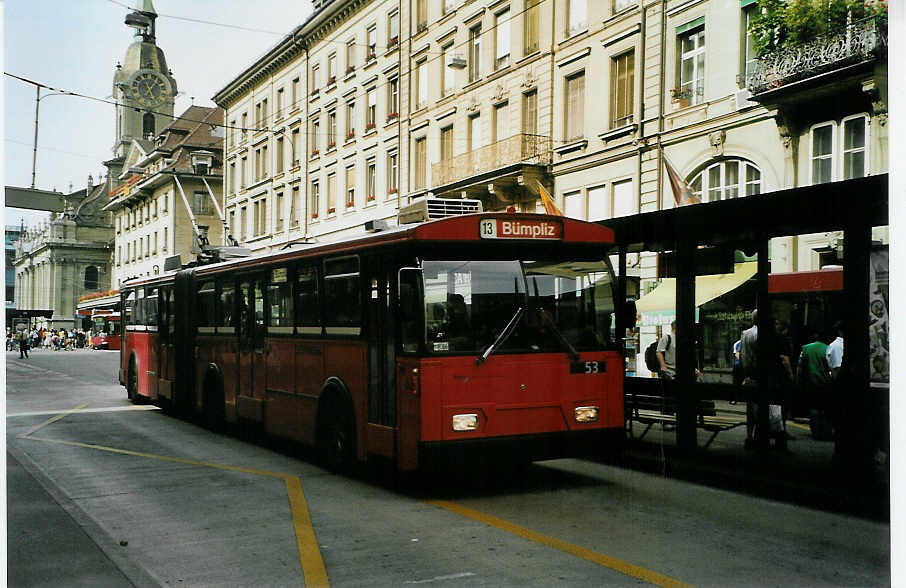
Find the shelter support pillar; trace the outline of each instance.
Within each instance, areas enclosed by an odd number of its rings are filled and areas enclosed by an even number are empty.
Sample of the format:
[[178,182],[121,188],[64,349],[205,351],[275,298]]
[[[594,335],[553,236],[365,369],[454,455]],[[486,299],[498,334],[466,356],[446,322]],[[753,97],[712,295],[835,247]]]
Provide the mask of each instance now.
[[695,370],[695,259],[695,242],[684,240],[676,243],[676,317],[677,325],[676,342],[676,379],[674,389],[677,395],[677,447],[682,451],[694,451],[697,445],[696,409],[697,401]]
[[869,316],[870,294],[870,271],[871,227],[865,208],[855,205],[848,214],[844,232],[844,285],[846,301],[843,319],[844,355],[840,378],[835,395],[835,404],[837,408],[837,456],[843,460],[841,464],[849,468],[869,465],[873,450],[873,443],[876,429],[879,425],[875,420],[877,399],[873,398],[869,382],[870,368]]
[[769,427],[769,405],[772,399],[772,385],[774,377],[773,365],[778,361],[775,352],[773,311],[768,292],[768,285],[771,266],[769,256],[769,239],[764,233],[758,237],[757,250],[757,332],[757,388],[751,391],[757,396],[749,400],[757,403],[755,443],[759,448],[767,448],[770,442]]

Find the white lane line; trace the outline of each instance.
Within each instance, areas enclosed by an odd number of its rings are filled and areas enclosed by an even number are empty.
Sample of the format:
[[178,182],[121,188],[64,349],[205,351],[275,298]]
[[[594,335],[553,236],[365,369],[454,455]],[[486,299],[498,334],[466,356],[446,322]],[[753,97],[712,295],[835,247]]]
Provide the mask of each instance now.
[[404,584],[423,584],[436,582],[441,581],[457,579],[475,576],[476,574],[469,572],[460,573],[440,576],[429,579],[421,580],[415,580],[405,581]]
[[[139,411],[160,410],[159,407],[148,405],[132,406],[109,407],[82,409],[78,411],[80,414],[85,413],[118,412],[121,411]],[[28,412],[13,413],[7,414],[7,418],[15,417],[38,416],[42,416],[63,414],[71,412],[71,409],[67,410],[55,410]]]

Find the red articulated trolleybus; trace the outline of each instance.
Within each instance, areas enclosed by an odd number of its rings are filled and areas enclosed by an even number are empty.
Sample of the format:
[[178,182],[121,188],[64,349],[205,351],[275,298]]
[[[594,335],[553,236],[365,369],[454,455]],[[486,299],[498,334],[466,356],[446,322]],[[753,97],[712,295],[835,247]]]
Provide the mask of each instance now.
[[337,470],[375,455],[392,459],[399,471],[413,471],[441,454],[509,448],[523,461],[602,451],[623,439],[623,362],[614,328],[614,274],[607,259],[614,233],[604,226],[566,218],[533,214],[479,213],[390,228],[377,220],[363,237],[338,242],[293,244],[282,251],[181,269],[153,279],[130,282],[121,289],[125,339],[121,355],[120,379],[133,401],[151,400],[182,414],[196,414],[213,427],[226,422],[263,429],[268,434],[319,446],[329,465]]
[[92,349],[96,349],[119,350],[121,341],[120,317],[120,313],[117,312],[96,310],[92,312],[91,321],[92,325],[91,332],[91,345]]

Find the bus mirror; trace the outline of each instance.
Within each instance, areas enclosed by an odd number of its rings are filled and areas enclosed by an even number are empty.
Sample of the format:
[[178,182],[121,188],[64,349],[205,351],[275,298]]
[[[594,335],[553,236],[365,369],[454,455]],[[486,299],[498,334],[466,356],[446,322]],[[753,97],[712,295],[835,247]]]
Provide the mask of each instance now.
[[397,296],[398,300],[402,300],[406,297],[404,291],[404,286],[413,286],[418,283],[423,269],[416,267],[401,267],[398,272],[398,278],[397,285],[398,289]]
[[624,324],[627,329],[634,329],[637,322],[637,309],[635,300],[630,299],[625,301],[623,312],[624,312]]

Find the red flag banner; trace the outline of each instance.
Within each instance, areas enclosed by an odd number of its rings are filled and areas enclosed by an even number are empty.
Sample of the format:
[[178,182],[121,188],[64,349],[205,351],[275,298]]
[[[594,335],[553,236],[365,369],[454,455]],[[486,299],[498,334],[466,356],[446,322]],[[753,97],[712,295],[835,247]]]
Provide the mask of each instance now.
[[666,155],[662,153],[672,190],[676,206],[682,206],[690,204],[696,204],[701,203],[701,199],[694,195],[688,185],[679,175],[673,167]]

